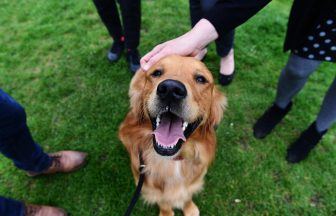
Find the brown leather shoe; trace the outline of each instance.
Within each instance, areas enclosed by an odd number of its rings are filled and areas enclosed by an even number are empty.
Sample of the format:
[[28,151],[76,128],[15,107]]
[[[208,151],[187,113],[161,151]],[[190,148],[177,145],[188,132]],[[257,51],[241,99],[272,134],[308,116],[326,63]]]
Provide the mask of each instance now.
[[67,213],[62,209],[54,207],[48,206],[30,205],[29,204],[25,206],[25,216],[67,216]]
[[58,173],[67,173],[75,171],[79,169],[85,165],[86,161],[87,153],[80,152],[76,151],[59,151],[61,152],[52,153],[48,155],[52,158],[52,165],[46,170],[41,173],[29,172],[27,172],[28,175],[32,177],[40,175]]

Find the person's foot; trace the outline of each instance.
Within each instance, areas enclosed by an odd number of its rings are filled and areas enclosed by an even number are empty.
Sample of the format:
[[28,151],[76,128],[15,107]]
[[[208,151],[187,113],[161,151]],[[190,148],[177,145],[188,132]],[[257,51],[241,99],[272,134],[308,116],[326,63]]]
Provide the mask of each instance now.
[[235,50],[231,49],[227,56],[221,58],[220,65],[219,83],[224,86],[225,86],[229,85],[232,81],[234,77],[235,73],[234,55],[234,51]]
[[114,41],[110,50],[108,51],[107,56],[108,60],[111,62],[115,62],[119,60],[124,49],[124,42],[118,41]]
[[253,128],[255,138],[261,139],[265,137],[274,129],[277,124],[281,122],[281,121],[291,109],[292,105],[291,101],[287,106],[287,107],[283,109],[278,106],[274,103],[268,110],[266,110],[264,114],[258,119]]
[[140,67],[140,57],[139,53],[137,49],[131,49],[133,50],[128,50],[126,55],[127,61],[129,64],[129,68],[132,73],[135,73]]
[[28,204],[26,205],[25,206],[25,212],[24,216],[67,216],[67,213],[62,209],[54,207],[49,206],[45,206],[33,205]]
[[233,71],[232,74],[228,75],[219,74],[219,83],[223,86],[228,86],[233,80],[235,75],[235,71]]
[[309,128],[305,130],[295,142],[291,144],[289,148],[287,150],[286,160],[291,163],[297,163],[303,160],[308,156],[310,152],[318,143],[322,138],[323,136],[327,131],[327,130],[320,132],[318,131],[316,127],[316,123],[315,122],[311,124]]
[[72,151],[62,151],[54,153],[48,155],[52,158],[52,163],[50,167],[46,170],[41,173],[29,172],[27,172],[28,175],[32,177],[45,174],[63,173],[67,173],[75,171],[79,169],[85,165],[86,164],[86,160],[87,154],[82,152]]

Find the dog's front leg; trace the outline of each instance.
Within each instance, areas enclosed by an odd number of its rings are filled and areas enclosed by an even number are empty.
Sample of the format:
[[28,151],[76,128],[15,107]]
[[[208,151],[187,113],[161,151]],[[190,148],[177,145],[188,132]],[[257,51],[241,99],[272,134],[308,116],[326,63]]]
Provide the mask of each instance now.
[[200,214],[199,210],[195,203],[191,200],[189,201],[188,201],[185,205],[183,209],[184,216],[199,216]]
[[159,216],[174,216],[174,212],[171,206],[172,205],[170,205],[166,203],[159,203],[160,212]]

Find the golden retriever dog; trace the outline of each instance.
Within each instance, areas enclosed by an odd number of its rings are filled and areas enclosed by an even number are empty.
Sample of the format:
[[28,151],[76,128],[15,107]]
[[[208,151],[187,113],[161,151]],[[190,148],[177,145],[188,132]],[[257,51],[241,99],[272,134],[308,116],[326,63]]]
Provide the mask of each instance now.
[[147,203],[158,204],[161,216],[174,216],[174,208],[182,209],[185,216],[196,216],[200,214],[198,208],[192,200],[193,194],[200,191],[203,185],[203,179],[209,166],[214,159],[216,144],[215,128],[221,121],[227,100],[222,93],[216,88],[212,75],[203,63],[191,57],[184,57],[173,55],[164,58],[146,72],[139,70],[131,81],[129,93],[130,99],[130,110],[119,129],[119,137],[129,153],[131,161],[131,167],[136,183],[139,178],[139,153],[141,152],[144,163],[145,180],[142,190],[142,196]]

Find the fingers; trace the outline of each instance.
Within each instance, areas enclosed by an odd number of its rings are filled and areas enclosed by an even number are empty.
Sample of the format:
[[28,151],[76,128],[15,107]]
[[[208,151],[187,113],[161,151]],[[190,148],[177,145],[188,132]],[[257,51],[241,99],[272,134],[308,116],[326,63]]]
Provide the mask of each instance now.
[[159,61],[159,60],[168,55],[166,52],[162,51],[158,53],[150,58],[145,65],[144,64],[143,70],[146,71]]
[[153,64],[153,62],[152,58],[156,56],[164,47],[165,43],[158,45],[151,51],[141,58],[140,62],[141,66],[141,68],[145,71],[147,71],[152,65],[156,63],[156,60]]
[[192,56],[198,60],[202,60],[205,56],[207,53],[207,48],[205,48],[199,51],[199,50],[194,51],[191,55]]

